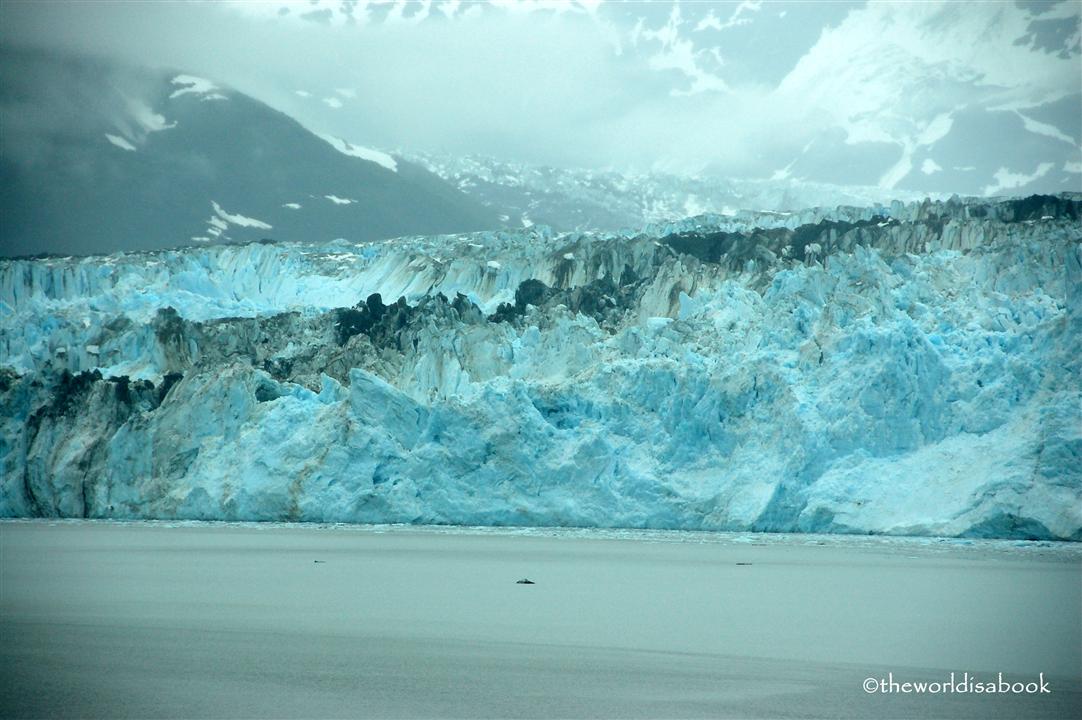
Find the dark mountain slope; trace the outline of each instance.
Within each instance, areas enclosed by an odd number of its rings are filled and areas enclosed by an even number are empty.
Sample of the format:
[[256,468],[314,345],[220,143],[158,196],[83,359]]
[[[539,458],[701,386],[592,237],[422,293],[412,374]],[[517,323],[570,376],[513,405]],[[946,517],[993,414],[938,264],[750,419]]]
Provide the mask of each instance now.
[[289,241],[368,240],[412,234],[434,234],[484,229],[498,225],[491,212],[422,168],[397,159],[395,168],[343,153],[289,117],[241,93],[227,89],[177,91],[199,86],[175,80],[177,73],[159,73],[37,53],[5,51],[0,55],[0,118],[4,127],[0,173],[4,189],[0,202],[0,254],[21,255],[45,252],[82,254],[158,248],[207,241],[244,241],[266,237]]

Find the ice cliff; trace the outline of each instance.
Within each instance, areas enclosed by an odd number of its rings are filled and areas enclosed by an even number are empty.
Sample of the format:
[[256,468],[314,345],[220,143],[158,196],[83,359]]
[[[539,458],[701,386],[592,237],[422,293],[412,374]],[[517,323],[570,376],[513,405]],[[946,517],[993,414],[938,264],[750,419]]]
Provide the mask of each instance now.
[[692,218],[635,234],[557,234],[544,228],[363,243],[233,245],[81,258],[0,260],[0,515],[650,527],[1082,539],[1082,195],[1003,201],[971,200]]

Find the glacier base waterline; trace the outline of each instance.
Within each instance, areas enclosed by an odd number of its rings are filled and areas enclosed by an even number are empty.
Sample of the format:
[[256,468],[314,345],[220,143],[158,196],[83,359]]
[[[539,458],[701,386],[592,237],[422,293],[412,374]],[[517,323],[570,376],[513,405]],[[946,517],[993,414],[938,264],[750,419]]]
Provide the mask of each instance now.
[[[743,536],[678,539],[669,534],[587,531],[560,534],[520,531],[286,526],[35,520],[1,522],[0,607],[0,705],[12,716],[51,717],[781,717],[1033,718],[1070,717],[1082,694],[1082,566],[1078,544],[896,538]],[[952,671],[993,682],[999,672],[1013,681],[1035,682],[1042,672],[1051,692],[1037,695],[868,694],[862,683],[869,677],[943,683]],[[515,584],[526,575],[535,585]]]
[[266,520],[711,529],[1082,540],[1082,425],[1079,421],[1082,344],[1082,199],[1068,195],[1014,201],[964,201],[695,218],[630,234],[555,234],[547,229],[321,245],[259,243],[97,257],[0,260],[0,471],[0,516]]

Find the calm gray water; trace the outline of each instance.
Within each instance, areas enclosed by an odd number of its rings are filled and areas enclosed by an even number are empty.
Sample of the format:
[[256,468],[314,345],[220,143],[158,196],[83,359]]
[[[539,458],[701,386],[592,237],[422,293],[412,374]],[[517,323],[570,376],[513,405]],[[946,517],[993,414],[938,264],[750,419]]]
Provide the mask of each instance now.
[[[0,522],[0,716],[115,717],[1078,717],[1082,704],[1082,551],[1078,545],[818,536],[531,529],[527,530],[177,523],[17,522]],[[1035,682],[1042,672],[1050,692],[1032,695],[866,693],[865,679],[948,681],[951,671],[983,681]]]

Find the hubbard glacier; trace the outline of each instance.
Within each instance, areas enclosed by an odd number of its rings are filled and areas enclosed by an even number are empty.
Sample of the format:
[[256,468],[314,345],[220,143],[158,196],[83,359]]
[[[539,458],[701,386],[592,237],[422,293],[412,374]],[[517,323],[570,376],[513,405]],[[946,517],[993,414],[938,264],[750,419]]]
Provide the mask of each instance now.
[[0,259],[0,516],[609,527],[1082,540],[1082,193],[1015,198],[961,198],[781,212],[736,211],[652,224],[637,232],[560,232],[544,227],[360,242],[251,242],[77,257]]
[[1082,4],[1077,0],[954,2],[739,0],[305,0],[165,2],[0,1],[0,718],[972,718],[1082,718],[1082,107]]

